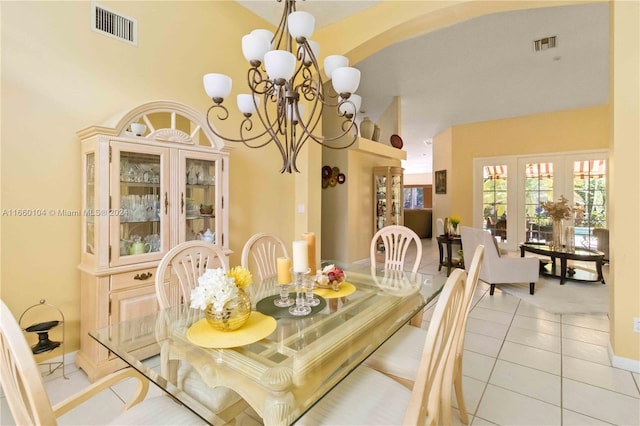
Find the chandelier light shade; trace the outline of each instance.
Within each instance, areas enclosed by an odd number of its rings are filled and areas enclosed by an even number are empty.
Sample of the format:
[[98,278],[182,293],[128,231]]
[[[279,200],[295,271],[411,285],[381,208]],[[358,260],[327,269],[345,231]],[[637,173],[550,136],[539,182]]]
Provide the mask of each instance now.
[[232,86],[232,79],[228,76],[221,74],[212,73],[204,75],[204,84],[207,95],[213,99],[223,99],[229,96]]
[[325,73],[330,80],[333,72],[336,68],[344,67],[348,67],[349,62],[347,58],[341,55],[330,55],[325,58],[324,65],[325,69]]
[[[247,72],[247,93],[237,94],[237,107],[243,116],[236,137],[220,134],[213,122],[228,120],[230,113],[223,101],[232,93],[232,79],[226,75],[214,73],[204,75],[204,88],[214,104],[207,110],[207,123],[212,132],[226,141],[242,143],[251,148],[261,148],[274,143],[282,156],[281,173],[299,172],[296,163],[297,156],[308,139],[331,149],[348,149],[357,139],[358,131],[355,119],[361,105],[361,97],[355,94],[360,82],[360,70],[349,66],[348,58],[338,55],[328,55],[324,61],[324,70],[338,96],[329,96],[325,91],[319,65],[320,44],[310,40],[315,26],[315,18],[310,13],[296,10],[296,0],[276,0],[284,3],[284,12],[275,34],[265,29],[256,29],[241,39],[242,54],[250,65]],[[330,138],[314,133],[321,119],[324,108],[332,108],[342,121],[338,134]],[[343,143],[325,144],[339,139],[347,141]]]

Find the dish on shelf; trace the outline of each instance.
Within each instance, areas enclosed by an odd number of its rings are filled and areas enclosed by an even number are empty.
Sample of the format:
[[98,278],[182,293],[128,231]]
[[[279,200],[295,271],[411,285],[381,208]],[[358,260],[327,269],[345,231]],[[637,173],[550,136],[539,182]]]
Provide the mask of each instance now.
[[403,142],[402,138],[398,135],[397,134],[393,134],[390,138],[390,142],[393,147],[400,149],[403,147]]

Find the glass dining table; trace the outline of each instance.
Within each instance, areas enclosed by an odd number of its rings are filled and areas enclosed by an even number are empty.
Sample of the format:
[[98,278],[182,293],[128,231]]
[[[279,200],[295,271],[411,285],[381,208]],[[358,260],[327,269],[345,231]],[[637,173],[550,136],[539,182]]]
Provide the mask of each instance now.
[[[264,338],[235,347],[216,348],[215,342],[205,345],[191,337],[195,325],[202,322],[203,312],[184,305],[159,311],[153,315],[112,324],[108,327],[91,331],[90,336],[210,424],[224,423],[229,416],[203,403],[185,387],[176,371],[186,365],[213,389],[220,387],[233,390],[269,425],[291,425],[414,316],[421,315],[423,308],[439,293],[447,277],[399,271],[373,270],[367,265],[336,263],[346,271],[346,281],[337,293],[330,289],[321,291],[323,303],[306,316],[296,317],[275,311],[275,328]],[[252,309],[262,310],[278,293],[278,287],[273,279],[251,284]],[[149,353],[156,355],[149,360]]]

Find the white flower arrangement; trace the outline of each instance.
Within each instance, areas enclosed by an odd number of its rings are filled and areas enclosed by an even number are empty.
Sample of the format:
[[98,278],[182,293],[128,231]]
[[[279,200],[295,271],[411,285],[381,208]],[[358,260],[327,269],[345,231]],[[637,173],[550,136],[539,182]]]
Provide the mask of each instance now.
[[222,310],[226,302],[238,296],[238,287],[243,288],[251,283],[252,279],[251,274],[245,269],[240,267],[236,267],[227,272],[223,268],[211,269],[207,269],[203,275],[198,278],[198,286],[191,291],[191,307],[203,310],[209,305],[213,305],[214,310],[218,311]]

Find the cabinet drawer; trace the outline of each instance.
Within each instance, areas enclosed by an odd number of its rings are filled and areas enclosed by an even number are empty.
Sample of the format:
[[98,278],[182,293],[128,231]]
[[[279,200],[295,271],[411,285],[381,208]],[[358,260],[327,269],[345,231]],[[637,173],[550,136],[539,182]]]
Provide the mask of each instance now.
[[147,269],[143,269],[125,273],[115,274],[111,276],[111,291],[131,287],[133,286],[153,284],[155,281],[156,268],[151,268]]

